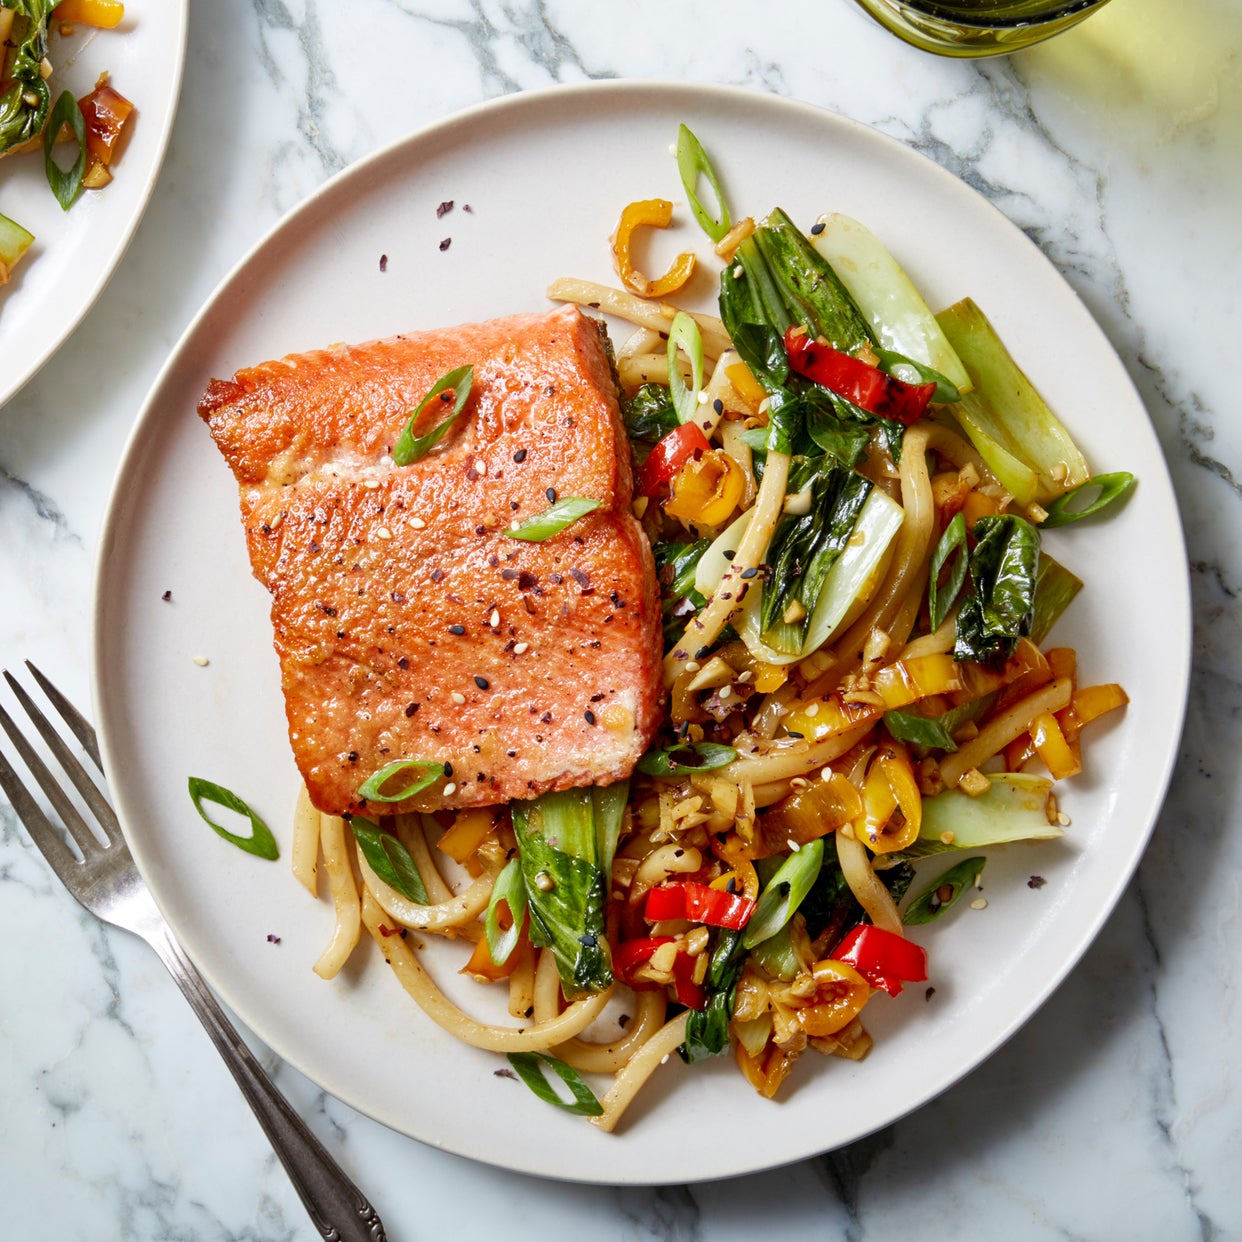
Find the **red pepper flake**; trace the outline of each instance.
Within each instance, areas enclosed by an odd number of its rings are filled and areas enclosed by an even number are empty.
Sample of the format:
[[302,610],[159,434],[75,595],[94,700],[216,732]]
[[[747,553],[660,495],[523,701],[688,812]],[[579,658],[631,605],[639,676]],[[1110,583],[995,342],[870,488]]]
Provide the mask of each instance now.
[[517,1080],[517,1075],[511,1068],[503,1067],[493,1071],[494,1077]]
[[463,203],[462,210],[467,213],[473,214],[473,207],[468,203]]
[[551,711],[545,711],[540,718],[542,723],[551,723],[553,718]]
[[406,717],[412,717],[419,709],[419,705],[417,702],[413,702],[408,704],[405,710]]
[[445,576],[445,572],[439,568],[435,568],[430,573],[430,578],[433,583],[439,583]]
[[163,592],[161,597],[162,601],[167,603],[172,601],[172,594],[171,590],[167,590]]
[[277,944],[278,946],[281,942],[281,938],[274,934],[269,933],[266,938],[268,943]]
[[451,244],[451,237],[446,237],[439,242],[439,250],[442,252],[447,251]]
[[1032,875],[1027,882],[1027,886],[1032,889],[1040,889],[1045,885],[1046,881],[1044,877],[1037,875]]
[[382,935],[386,937],[397,935],[402,935],[404,929],[392,927],[391,928],[381,922],[379,929]]
[[538,576],[528,571],[522,570],[518,576],[518,581],[519,589],[523,591],[534,589],[538,584]]
[[381,255],[379,261],[379,269],[381,273],[387,272],[388,260],[388,256],[386,253]]
[[393,602],[400,604],[407,603],[405,593],[398,591],[392,591],[390,597]]
[[936,990],[934,987],[930,986],[925,989],[925,1001],[930,1001]]
[[575,567],[569,570],[569,574],[579,586],[585,590],[589,588],[591,579],[587,572]]
[[454,208],[454,200],[444,200],[436,207],[436,214],[437,218],[441,218]]

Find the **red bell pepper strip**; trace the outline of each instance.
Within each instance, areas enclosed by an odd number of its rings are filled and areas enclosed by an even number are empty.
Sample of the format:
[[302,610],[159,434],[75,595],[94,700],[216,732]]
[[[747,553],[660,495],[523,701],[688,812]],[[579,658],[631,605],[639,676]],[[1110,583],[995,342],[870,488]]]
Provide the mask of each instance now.
[[901,936],[870,924],[861,924],[852,928],[830,955],[831,959],[845,962],[850,965],[872,985],[896,996],[902,991],[902,982],[921,982],[927,979],[927,954],[923,948]]
[[796,372],[880,417],[910,425],[922,415],[936,387],[934,383],[913,385],[904,382],[859,359],[811,339],[806,333],[790,328],[785,333],[785,344],[791,366]]
[[[675,937],[661,936],[634,939],[622,942],[614,948],[612,958],[614,975],[623,983],[637,990],[658,988],[663,985],[635,977],[636,969],[649,960],[660,947],[673,941]],[[700,1009],[707,1007],[707,995],[704,989],[692,979],[696,960],[682,951],[675,958],[672,971],[674,993],[678,1002],[687,1008]]]
[[692,422],[679,425],[658,441],[644,463],[639,476],[639,491],[641,495],[653,496],[672,479],[691,457],[709,451],[710,445],[706,437],[697,424]]
[[756,905],[755,901],[742,895],[714,888],[696,881],[678,881],[660,885],[649,892],[644,912],[646,919],[653,922],[669,919],[684,919],[737,931],[746,925]]

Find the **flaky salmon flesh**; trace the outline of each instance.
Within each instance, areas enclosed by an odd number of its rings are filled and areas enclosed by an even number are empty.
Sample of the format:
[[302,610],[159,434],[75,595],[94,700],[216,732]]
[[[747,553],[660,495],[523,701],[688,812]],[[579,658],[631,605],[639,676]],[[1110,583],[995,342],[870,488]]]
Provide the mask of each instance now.
[[[651,550],[631,511],[632,481],[629,452],[600,326],[573,306],[540,315],[524,315],[285,357],[210,383],[198,408],[239,484],[242,515],[253,572],[268,591],[293,753],[314,804],[325,813],[373,815],[497,804],[554,790],[626,779],[657,730],[662,705],[660,613]],[[472,395],[444,440],[417,463],[395,466],[391,451],[411,412],[447,371],[473,365]],[[422,793],[399,804],[367,802],[358,787],[397,759],[444,764],[445,774]],[[597,499],[600,507],[542,543],[510,538],[511,525],[542,512],[559,496]],[[414,431],[421,436],[443,419],[446,408],[433,400]]]

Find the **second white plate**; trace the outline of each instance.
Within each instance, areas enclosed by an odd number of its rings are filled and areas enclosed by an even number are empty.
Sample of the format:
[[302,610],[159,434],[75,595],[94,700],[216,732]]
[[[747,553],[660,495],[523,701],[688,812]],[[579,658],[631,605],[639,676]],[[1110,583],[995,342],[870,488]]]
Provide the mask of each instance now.
[[[281,224],[218,289],[161,374],[133,435],[117,482],[98,567],[95,702],[114,794],[138,861],[184,945],[225,999],[273,1048],[340,1098],[408,1135],[487,1162],[532,1173],[609,1183],[686,1181],[748,1172],[842,1145],[926,1102],[980,1062],[1032,1013],[1077,960],[1119,897],[1154,823],[1175,755],[1189,671],[1189,593],[1177,513],[1161,453],[1136,393],[1107,341],[1062,278],[1018,230],[967,187],[922,157],[858,124],[787,100],[725,89],[612,83],[506,98],[427,129],[343,173]],[[265,592],[249,576],[233,481],[194,410],[207,379],[286,352],[543,307],[547,282],[564,274],[611,280],[607,239],[624,204],[639,197],[682,197],[670,146],[682,120],[698,133],[722,174],[736,216],[782,206],[804,226],[826,209],[863,219],[888,245],[935,306],[970,294],[981,304],[1098,470],[1131,469],[1141,480],[1127,506],[1109,521],[1050,535],[1052,550],[1088,583],[1055,637],[1078,648],[1085,678],[1122,681],[1133,699],[1124,719],[1088,739],[1088,768],[1061,800],[1074,822],[1063,842],[996,852],[987,870],[987,910],[963,910],[918,934],[930,951],[934,997],[925,1003],[921,988],[867,1009],[876,1049],[862,1064],[805,1056],[776,1105],[759,1100],[726,1056],[702,1066],[665,1065],[612,1137],[552,1109],[497,1072],[504,1060],[455,1043],[415,1009],[375,954],[328,985],[310,971],[331,930],[331,909],[308,898],[281,864],[264,864],[220,841],[197,817],[186,794],[187,776],[203,776],[236,790],[269,819],[286,850],[298,778],[288,750]],[[709,246],[691,225],[657,240],[656,250]],[[1161,634],[1162,662],[1145,658],[1149,634]],[[704,277],[694,294],[710,305],[715,278]]]

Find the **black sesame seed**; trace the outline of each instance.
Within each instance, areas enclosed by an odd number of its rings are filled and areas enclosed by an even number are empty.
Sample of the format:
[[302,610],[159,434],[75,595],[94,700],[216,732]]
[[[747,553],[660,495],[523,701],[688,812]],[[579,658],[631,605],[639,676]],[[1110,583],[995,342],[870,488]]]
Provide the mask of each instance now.
[[740,576],[744,579],[752,579],[757,575],[758,571],[756,567],[750,567],[744,570],[743,570]]
[[584,718],[589,725],[595,725],[596,721],[595,714],[589,709],[584,712]]
[[818,222],[810,228],[811,235],[818,235],[823,232],[826,226],[824,222]]
[[549,487],[546,491],[545,494],[549,502],[554,503],[557,498],[557,494],[554,488]]
[[486,678],[476,675],[473,679],[477,687],[481,690],[487,690],[489,687],[489,683]]
[[444,764],[444,776],[451,778],[453,775],[453,766],[451,762],[446,761]]
[[722,414],[724,409],[723,401],[718,398],[713,401],[713,410],[718,415]]
[[465,626],[458,624],[454,624],[449,627],[449,632],[456,636],[461,636],[466,633]]
[[514,462],[519,464],[525,460],[527,456],[527,450],[523,448],[516,451],[513,455],[512,459]]

